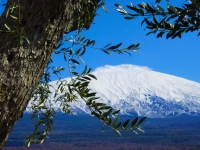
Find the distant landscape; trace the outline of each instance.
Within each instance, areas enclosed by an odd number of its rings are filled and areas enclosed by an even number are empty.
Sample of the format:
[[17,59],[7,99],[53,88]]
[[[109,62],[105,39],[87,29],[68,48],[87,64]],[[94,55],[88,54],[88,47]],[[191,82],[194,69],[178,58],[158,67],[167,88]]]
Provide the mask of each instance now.
[[[148,118],[142,125],[142,126],[146,133],[137,132],[140,133],[137,135],[134,133],[127,131],[122,132],[123,137],[118,136],[115,132],[106,128],[102,133],[102,124],[94,117],[87,115],[82,115],[76,116],[60,114],[57,115],[54,121],[54,131],[49,135],[49,139],[46,140],[44,144],[37,144],[30,147],[32,148],[27,148],[23,147],[25,137],[29,135],[33,129],[33,127],[30,123],[31,119],[29,114],[25,114],[23,118],[19,120],[8,140],[4,148],[5,150],[26,149],[57,149],[90,150],[88,149],[95,150],[134,150],[165,149],[184,149],[182,150],[200,149],[200,116],[185,116],[173,118],[168,118],[152,119]],[[120,116],[121,119],[133,118],[134,117],[128,116]]]
[[[5,146],[4,150],[25,149],[47,149],[88,150],[163,150],[167,149],[171,150],[200,150],[200,92],[200,84],[196,82],[191,81],[178,77],[157,72],[146,67],[124,64],[125,65],[113,66],[106,66],[98,68],[93,73],[98,79],[91,82],[90,84],[90,88],[98,93],[100,98],[100,102],[104,103],[116,109],[120,109],[121,116],[119,116],[123,122],[128,118],[133,119],[132,114],[149,117],[141,125],[146,133],[138,132],[138,135],[129,131],[122,131],[123,138],[110,129],[106,128],[102,133],[102,124],[98,119],[86,114],[90,112],[84,101],[79,101],[70,105],[73,108],[71,110],[77,114],[73,116],[60,113],[60,106],[59,102],[53,105],[54,109],[57,113],[54,122],[54,130],[44,144],[38,144],[34,145],[30,148],[23,148],[25,138],[33,131],[33,127],[31,123],[30,116],[31,109],[29,109],[32,103],[29,103],[26,112],[16,125]],[[50,99],[54,101],[55,88],[52,88]],[[50,84],[56,88],[56,80]]]
[[[154,71],[146,67],[127,64],[121,64],[123,65],[113,66],[106,65],[106,66],[97,68],[93,73],[99,80],[92,80],[89,87],[93,91],[95,91],[100,98],[98,102],[104,103],[111,106],[115,109],[120,109],[120,113],[124,115],[134,114],[138,114],[140,116],[146,116],[150,118],[160,118],[172,116],[189,115],[200,115],[200,83],[194,82],[189,80],[174,76]],[[72,112],[79,114],[90,114],[90,111],[83,100],[80,99],[76,102],[70,104]],[[55,91],[57,86],[57,81],[54,81],[49,84],[55,87],[51,89],[51,93],[48,98],[52,101],[54,110],[58,112],[62,111],[61,105],[59,101],[55,103],[55,97],[54,99]],[[27,107],[26,111],[31,113],[31,101]],[[64,95],[65,90],[59,92]],[[66,78],[67,81],[71,78]]]

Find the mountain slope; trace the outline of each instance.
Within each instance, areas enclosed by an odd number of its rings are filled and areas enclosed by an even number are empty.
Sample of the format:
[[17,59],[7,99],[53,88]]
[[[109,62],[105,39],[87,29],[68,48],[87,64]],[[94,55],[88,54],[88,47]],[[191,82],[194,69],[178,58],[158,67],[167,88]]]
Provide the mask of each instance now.
[[[98,80],[91,83],[91,88],[98,92],[104,102],[108,101],[110,105],[120,108],[122,113],[130,112],[134,110],[140,115],[146,115],[150,117],[160,117],[168,115],[178,114],[182,114],[187,113],[187,114],[200,113],[200,84],[181,78],[157,72],[153,71],[147,67],[143,67],[130,65],[122,65],[118,66],[108,66],[102,67],[97,69],[94,73],[97,76]],[[126,105],[128,108],[124,109]]]
[[[91,89],[97,92],[100,97],[100,101],[108,104],[115,108],[120,109],[122,114],[129,114],[136,113],[140,116],[155,117],[178,116],[177,115],[187,114],[191,115],[200,114],[200,83],[198,83],[174,76],[156,72],[146,67],[137,66],[131,65],[121,65],[117,66],[106,66],[97,68],[93,73],[97,78],[99,80],[93,80],[90,85]],[[73,105],[74,112],[88,112],[88,111],[83,101],[81,101]],[[51,83],[55,85],[55,82]]]

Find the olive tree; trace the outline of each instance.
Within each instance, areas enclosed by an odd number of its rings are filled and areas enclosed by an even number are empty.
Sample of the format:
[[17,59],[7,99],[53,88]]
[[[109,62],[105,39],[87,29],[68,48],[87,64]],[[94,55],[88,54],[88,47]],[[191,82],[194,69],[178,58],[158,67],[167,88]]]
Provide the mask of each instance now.
[[[91,69],[85,66],[82,73],[77,73],[75,70],[76,66],[80,64],[81,56],[85,54],[87,47],[94,47],[95,41],[81,36],[81,31],[89,28],[96,14],[97,9],[104,8],[105,11],[104,2],[99,0],[42,0],[38,1],[32,0],[8,0],[5,5],[5,9],[0,18],[0,149],[2,149],[18,119],[23,116],[23,112],[31,100],[31,108],[33,112],[32,118],[37,118],[35,124],[35,129],[31,135],[26,139],[26,143],[29,147],[33,143],[42,143],[53,128],[53,118],[56,113],[52,105],[48,104],[51,93],[50,86],[50,72],[57,74],[64,69],[55,67],[51,68],[47,65],[53,60],[51,58],[53,53],[62,54],[69,65],[67,69],[70,73],[71,81],[58,80],[58,85],[54,98],[54,103],[60,102],[63,113],[71,113],[70,108],[70,102],[76,101],[81,98],[91,111],[91,114],[98,118],[102,123],[120,134],[119,130],[129,130],[135,132],[134,127],[143,132],[140,125],[145,119],[145,117],[141,119],[136,118],[132,120],[127,120],[124,122],[118,121],[117,113],[119,113],[119,110],[115,110],[111,107],[97,101],[100,98],[96,96],[96,92],[92,91],[88,88],[91,79],[97,79],[91,72]],[[114,45],[107,45],[99,49],[108,54],[112,52],[116,52],[120,54],[137,50],[140,44],[132,44],[126,48],[120,49],[121,43]],[[71,38],[66,38],[64,35],[73,31],[75,31],[75,35]],[[71,47],[62,47],[63,42],[71,42]],[[78,44],[80,48],[75,48],[74,44]]]

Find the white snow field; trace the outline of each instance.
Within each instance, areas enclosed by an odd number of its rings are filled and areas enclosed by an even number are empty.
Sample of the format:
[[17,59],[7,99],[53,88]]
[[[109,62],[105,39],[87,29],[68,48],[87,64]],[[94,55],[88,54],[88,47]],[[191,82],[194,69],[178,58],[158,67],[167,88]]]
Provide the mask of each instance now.
[[[154,71],[146,67],[139,66],[126,64],[122,65],[114,66],[108,66],[100,67],[93,71],[93,73],[97,78],[97,80],[92,80],[90,84],[90,88],[98,93],[100,97],[99,101],[106,103],[112,106],[113,108],[120,109],[121,114],[133,114],[137,113],[137,115],[142,116],[146,116],[152,118],[158,118],[163,117],[185,115],[200,115],[200,83],[195,82],[178,77]],[[77,114],[82,113],[89,113],[84,101],[80,100],[79,102],[71,104],[73,112]],[[59,111],[59,103],[53,106],[55,109]],[[56,81],[50,83],[56,87]]]

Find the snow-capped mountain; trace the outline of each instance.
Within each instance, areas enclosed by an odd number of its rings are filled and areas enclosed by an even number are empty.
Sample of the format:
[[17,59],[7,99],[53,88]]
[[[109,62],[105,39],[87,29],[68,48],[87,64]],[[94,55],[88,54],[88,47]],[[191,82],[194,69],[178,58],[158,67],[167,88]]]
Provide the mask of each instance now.
[[[90,84],[90,88],[98,93],[98,96],[100,96],[100,101],[108,104],[117,109],[120,109],[121,114],[131,114],[136,113],[140,116],[154,117],[154,118],[171,116],[175,116],[187,114],[192,115],[200,115],[200,83],[195,82],[178,77],[157,72],[150,69],[146,67],[137,66],[133,65],[120,65],[118,66],[106,66],[97,68],[93,73],[97,78],[99,80],[92,80]],[[78,103],[73,104],[73,112],[77,113],[82,112],[89,112],[84,102],[80,100]],[[53,81],[52,84],[56,84]]]
[[97,76],[98,80],[91,83],[91,88],[98,92],[101,100],[117,108],[120,108],[122,113],[129,113],[135,111],[138,115],[152,117],[159,117],[171,115],[186,114],[191,114],[200,113],[200,83],[196,83],[185,79],[157,72],[154,71],[146,67],[135,66],[131,65],[121,65],[119,66],[108,66],[102,67],[97,69],[94,73]]

